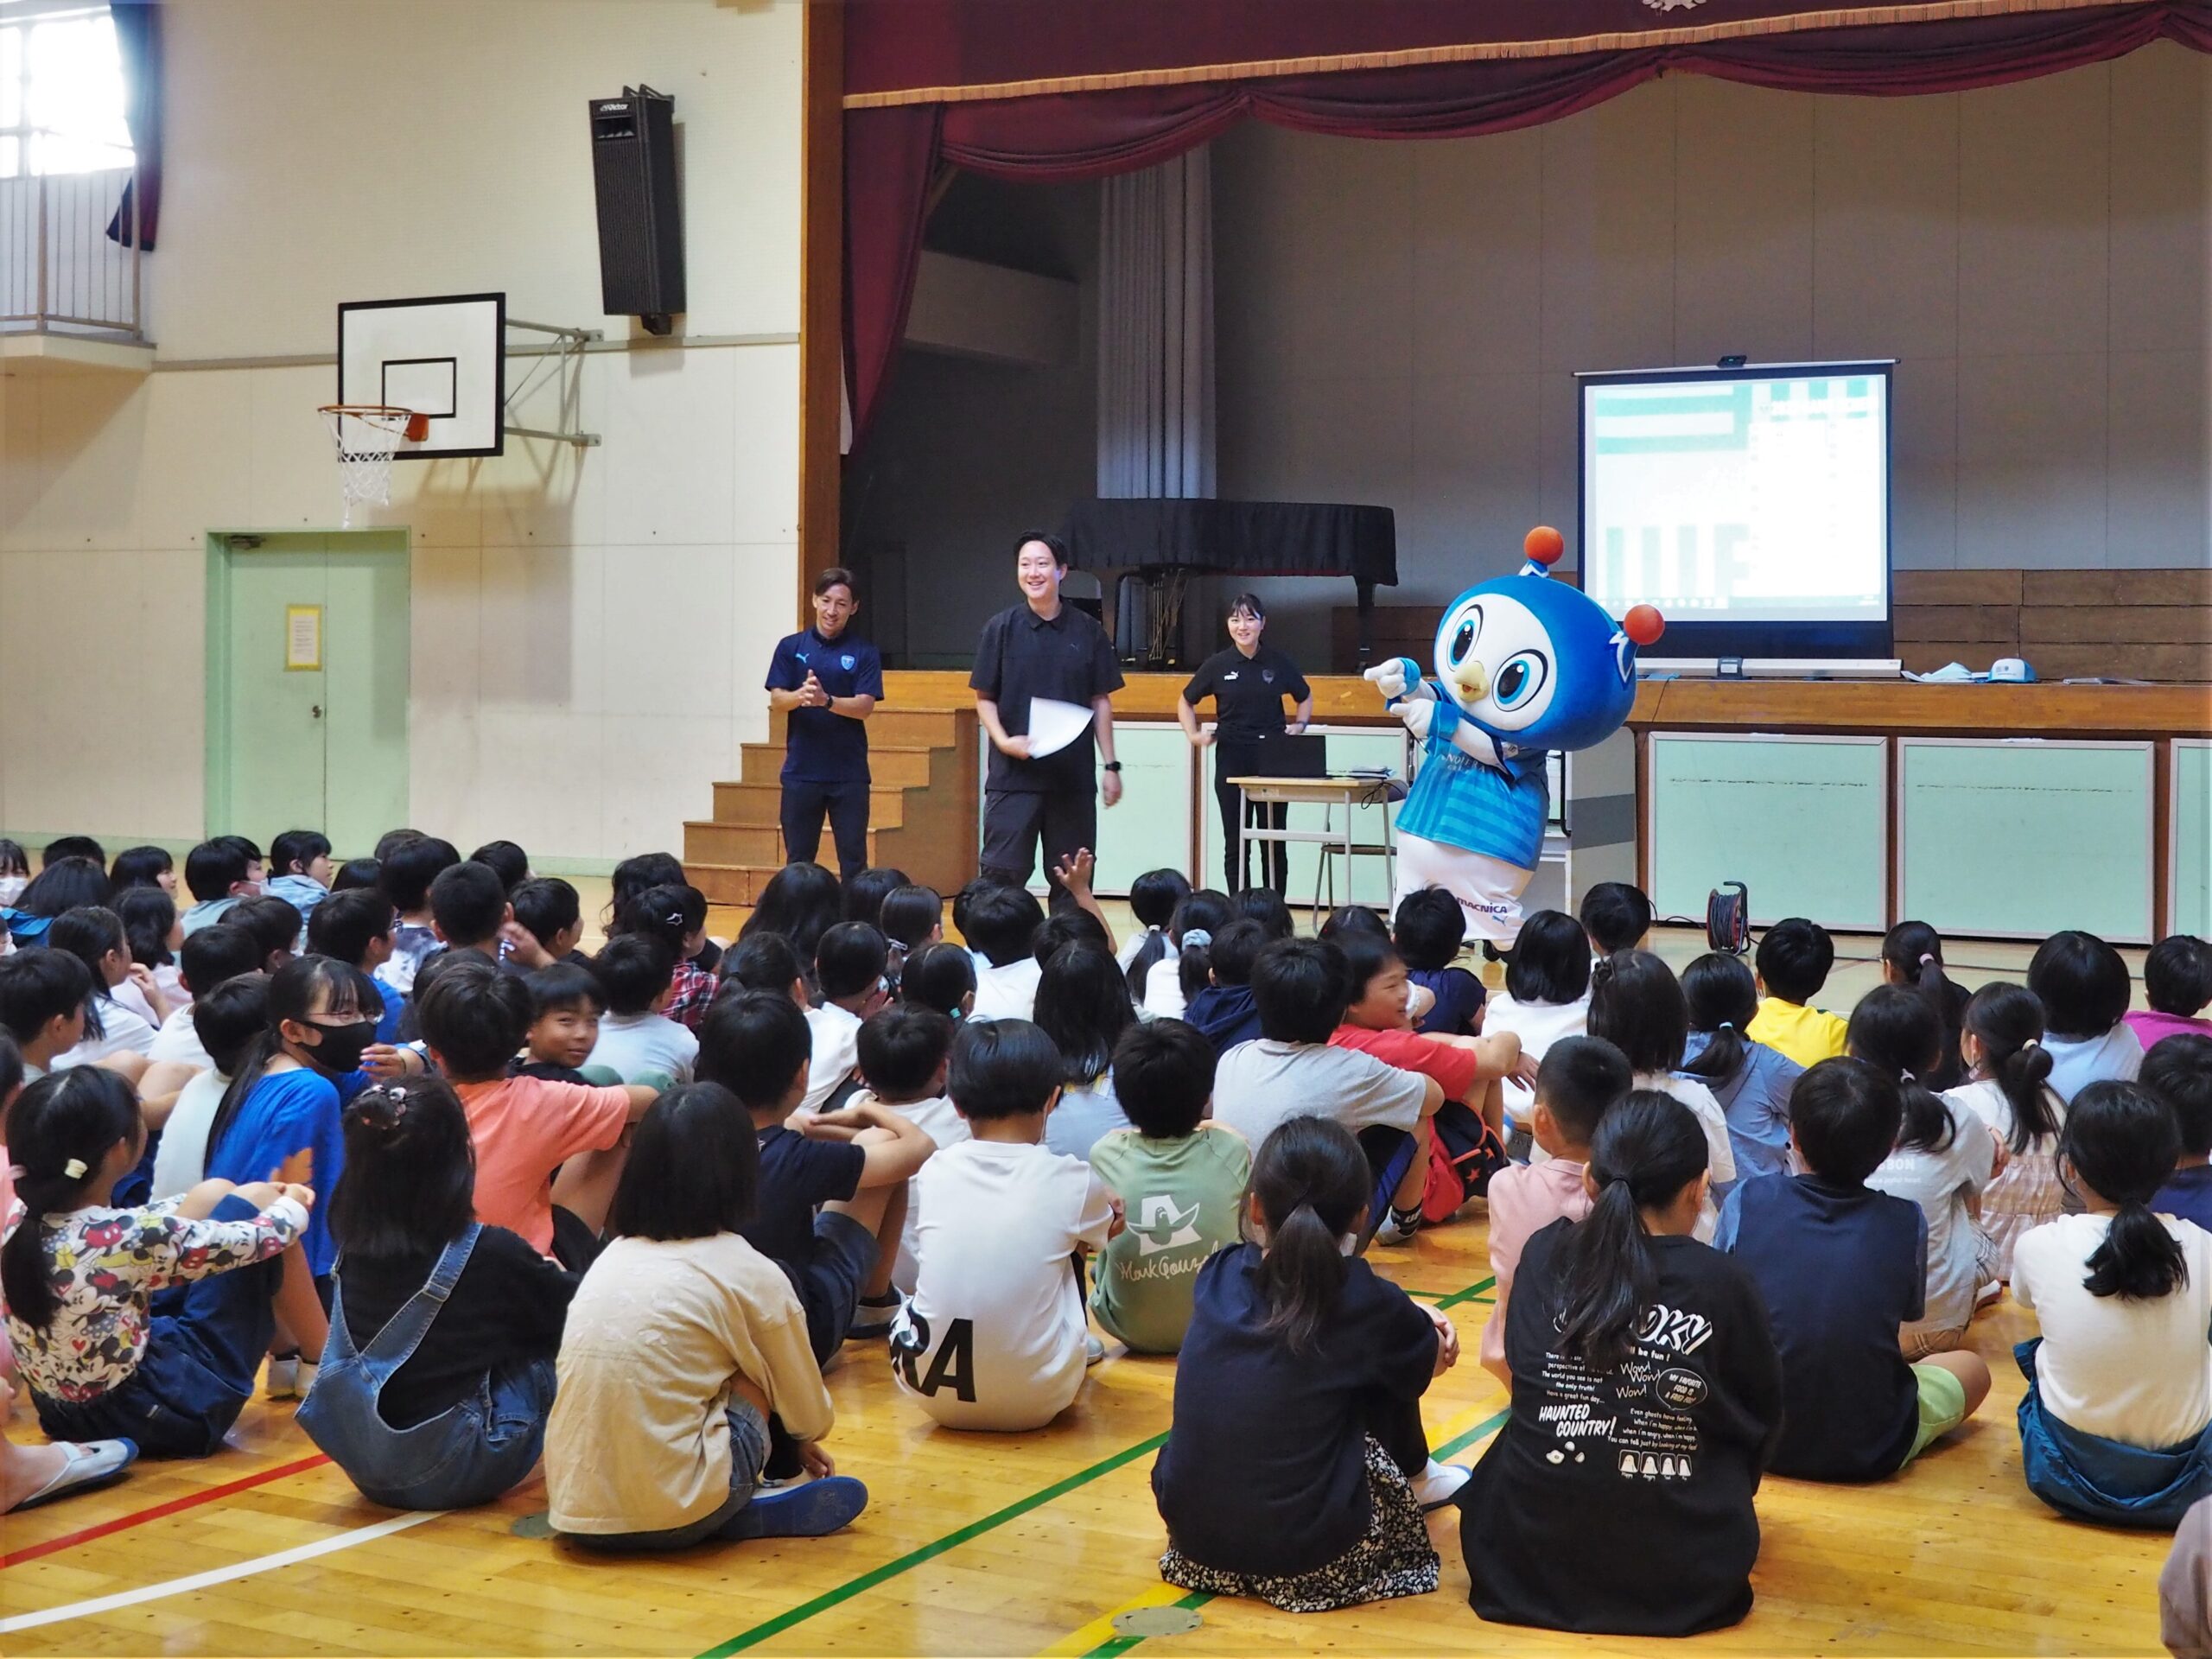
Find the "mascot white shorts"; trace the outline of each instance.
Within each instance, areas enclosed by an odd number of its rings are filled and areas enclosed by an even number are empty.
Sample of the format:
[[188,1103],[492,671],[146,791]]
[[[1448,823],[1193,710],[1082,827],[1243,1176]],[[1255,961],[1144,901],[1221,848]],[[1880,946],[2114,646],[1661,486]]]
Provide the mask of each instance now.
[[1468,937],[1488,940],[1503,948],[1516,940],[1523,919],[1519,899],[1534,873],[1498,859],[1402,832],[1396,836],[1396,888],[1393,907],[1408,893],[1432,886],[1445,887],[1459,899],[1465,918]]

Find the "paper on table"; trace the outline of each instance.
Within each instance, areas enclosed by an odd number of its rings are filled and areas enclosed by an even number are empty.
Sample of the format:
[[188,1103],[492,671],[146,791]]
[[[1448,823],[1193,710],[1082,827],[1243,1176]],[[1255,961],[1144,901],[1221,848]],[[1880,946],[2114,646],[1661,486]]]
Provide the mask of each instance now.
[[1041,758],[1066,748],[1080,737],[1094,716],[1090,707],[1051,699],[1033,696],[1028,720],[1029,755],[1031,759]]

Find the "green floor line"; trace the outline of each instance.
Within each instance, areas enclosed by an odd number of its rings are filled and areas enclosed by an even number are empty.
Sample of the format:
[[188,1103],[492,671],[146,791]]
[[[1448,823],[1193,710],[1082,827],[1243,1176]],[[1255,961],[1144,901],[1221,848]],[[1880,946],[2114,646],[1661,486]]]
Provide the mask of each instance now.
[[[1434,1449],[1432,1455],[1439,1461],[1446,1460],[1485,1437],[1502,1425],[1510,1415],[1510,1408],[1501,1410]],[[1147,1638],[1141,1637],[1117,1637],[1096,1646],[1084,1656],[1084,1659],[1119,1659]],[[1195,1609],[1213,1599],[1207,1592],[1193,1592],[1171,1605],[1180,1608]]]
[[1435,1305],[1440,1308],[1448,1308],[1471,1300],[1481,1293],[1490,1289],[1496,1282],[1493,1276],[1485,1278],[1439,1300]]
[[991,1514],[864,1573],[805,1603],[774,1617],[702,1653],[698,1659],[721,1659],[746,1650],[858,1595],[1028,1513],[1159,1448],[1168,1438],[1164,1431]]

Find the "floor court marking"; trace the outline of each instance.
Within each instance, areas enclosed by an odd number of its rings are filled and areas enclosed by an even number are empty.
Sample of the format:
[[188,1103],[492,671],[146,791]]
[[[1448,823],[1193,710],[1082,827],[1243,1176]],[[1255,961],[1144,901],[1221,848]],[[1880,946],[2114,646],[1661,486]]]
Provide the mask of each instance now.
[[188,1593],[309,1560],[380,1539],[439,1517],[441,1511],[421,1511],[402,1515],[282,1552],[252,1558],[239,1563],[102,1597],[0,1619],[0,1635],[92,1617],[147,1602]]
[[318,1453],[217,1486],[209,1488],[0,1556],[0,1569],[13,1567],[235,1495],[329,1463],[327,1456]]
[[1491,1275],[1440,1299],[1434,1305],[1440,1309],[1447,1309],[1472,1300],[1482,1293],[1490,1289],[1496,1282],[1495,1277]]
[[[1039,1651],[1039,1659],[1119,1659],[1147,1638],[1120,1635],[1114,1627],[1113,1620],[1124,1613],[1147,1608],[1170,1605],[1195,1611],[1214,1599],[1209,1592],[1181,1592],[1177,1586],[1161,1584],[1135,1596]],[[1443,1426],[1447,1436],[1435,1449],[1434,1456],[1442,1460],[1480,1440],[1501,1425],[1510,1414],[1510,1407],[1470,1421],[1482,1408],[1457,1414]]]
[[[702,1653],[697,1659],[728,1659],[1019,1517],[1124,1465],[1165,1444],[1167,1433],[1164,1431],[1014,1503],[868,1571],[810,1600],[768,1619]],[[1446,1307],[1487,1289],[1495,1281],[1487,1277],[1440,1300],[1434,1305]]]

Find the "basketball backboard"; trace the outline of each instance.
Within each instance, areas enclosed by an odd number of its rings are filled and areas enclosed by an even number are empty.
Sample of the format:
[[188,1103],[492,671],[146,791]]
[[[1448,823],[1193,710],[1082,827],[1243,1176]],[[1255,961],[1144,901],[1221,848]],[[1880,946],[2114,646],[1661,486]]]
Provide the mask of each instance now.
[[495,293],[340,303],[338,308],[338,404],[382,404],[414,410],[429,416],[429,434],[421,442],[401,442],[394,459],[484,456],[502,454],[505,383],[505,296]]

